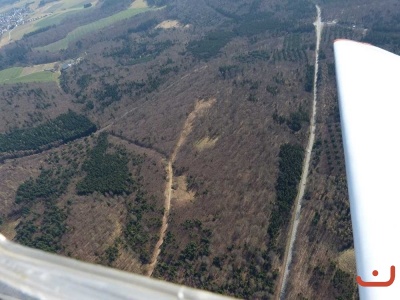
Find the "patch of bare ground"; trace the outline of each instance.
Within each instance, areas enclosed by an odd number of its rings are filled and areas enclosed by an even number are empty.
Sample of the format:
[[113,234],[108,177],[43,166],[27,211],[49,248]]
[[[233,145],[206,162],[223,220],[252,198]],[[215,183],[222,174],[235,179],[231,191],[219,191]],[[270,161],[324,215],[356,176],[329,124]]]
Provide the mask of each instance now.
[[147,0],[134,0],[130,7],[131,8],[144,8],[148,7],[148,5],[146,1]]
[[213,148],[218,140],[218,137],[214,138],[211,138],[207,136],[208,137],[203,138],[195,143],[194,146],[197,151],[202,151],[208,149]]
[[11,221],[7,222],[1,226],[0,225],[0,230],[1,234],[5,236],[7,239],[12,240],[13,240],[16,235],[16,228],[20,222],[20,220],[14,220],[16,221]]
[[193,191],[188,190],[188,185],[187,178],[186,174],[181,176],[175,176],[173,181],[171,201],[172,205],[184,205],[191,202],[192,201],[194,201],[195,197],[195,192]]
[[165,20],[156,26],[156,28],[168,29],[175,28],[179,28],[183,27],[178,20]]
[[160,236],[152,255],[148,269],[146,275],[151,276],[154,271],[157,261],[159,255],[161,251],[161,246],[164,240],[165,236],[168,226],[168,217],[170,212],[172,192],[173,182],[173,165],[180,150],[181,146],[185,143],[188,136],[192,130],[194,120],[202,114],[204,110],[209,109],[216,101],[215,97],[206,101],[202,100],[196,101],[194,109],[188,116],[180,133],[178,140],[174,149],[171,155],[166,167],[167,177],[167,181],[165,189],[165,195],[164,214],[162,220],[162,224],[160,232]]
[[354,249],[347,249],[340,254],[338,258],[338,266],[344,271],[350,274],[354,277],[356,277],[356,265],[355,254]]
[[181,147],[185,142],[189,134],[191,133],[193,125],[194,120],[202,114],[204,110],[209,109],[214,103],[215,105],[216,100],[217,99],[213,98],[206,101],[202,100],[196,102],[194,109],[189,115],[186,120],[183,127],[176,145],[170,159],[171,162],[174,163]]

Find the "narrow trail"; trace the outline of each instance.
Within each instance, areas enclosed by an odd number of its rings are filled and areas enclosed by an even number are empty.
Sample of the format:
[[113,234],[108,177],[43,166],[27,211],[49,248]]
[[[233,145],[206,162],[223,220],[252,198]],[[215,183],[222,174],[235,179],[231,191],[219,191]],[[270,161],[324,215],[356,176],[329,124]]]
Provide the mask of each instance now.
[[309,170],[312,150],[315,138],[316,120],[317,90],[317,86],[319,59],[319,53],[321,37],[324,23],[321,20],[321,12],[320,7],[316,4],[317,16],[316,20],[314,24],[316,31],[315,65],[314,73],[313,92],[313,96],[312,113],[309,130],[310,130],[308,142],[303,163],[301,178],[299,184],[299,188],[297,196],[295,200],[295,209],[292,216],[289,233],[285,250],[283,268],[284,272],[278,283],[278,292],[276,295],[275,299],[284,299],[289,274],[289,270],[292,260],[294,244],[296,239],[297,231],[300,219],[301,206],[306,186]]
[[203,100],[196,102],[194,110],[189,114],[185,122],[176,144],[170,158],[167,163],[166,170],[167,176],[167,180],[164,193],[165,197],[164,208],[164,212],[162,220],[162,225],[160,231],[160,236],[157,242],[152,255],[146,274],[147,276],[151,276],[156,266],[161,249],[166,233],[168,226],[168,219],[170,211],[172,194],[173,176],[173,165],[179,152],[181,147],[185,142],[192,130],[194,120],[206,109],[210,108],[217,100],[214,98],[207,101],[203,101]]

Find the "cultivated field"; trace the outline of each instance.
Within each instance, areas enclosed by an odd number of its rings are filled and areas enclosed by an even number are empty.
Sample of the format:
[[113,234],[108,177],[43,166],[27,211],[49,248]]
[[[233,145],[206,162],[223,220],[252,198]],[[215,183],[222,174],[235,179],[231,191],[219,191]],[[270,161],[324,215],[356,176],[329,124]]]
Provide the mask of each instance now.
[[149,10],[149,8],[131,8],[124,11],[118,13],[106,18],[101,19],[92,23],[79,27],[69,33],[65,38],[58,41],[54,43],[41,47],[36,48],[36,50],[48,51],[52,52],[67,48],[69,43],[75,41],[81,37],[87,34],[94,32],[111,25],[116,22],[126,19],[143,12]]
[[0,83],[5,83],[10,80],[13,79],[17,78],[21,75],[23,68],[21,67],[13,67],[15,68],[11,68],[0,71]]
[[[40,0],[31,1],[25,0],[12,5],[8,5],[1,8],[0,13],[4,13],[14,7],[22,7],[31,2],[30,7],[33,11],[26,23],[15,28],[7,34],[7,33],[2,36],[0,42],[0,47],[7,44],[12,41],[19,40],[24,36],[22,35],[47,26],[59,24],[67,15],[75,13],[83,9],[84,4],[89,2],[86,0],[72,0],[68,1],[64,0],[50,3],[41,7],[39,5]],[[92,9],[97,4],[98,0],[91,1],[92,7],[86,9]]]
[[57,81],[60,74],[59,72],[55,72],[45,71],[47,69],[53,69],[54,63],[49,64],[37,65],[29,67],[16,67],[7,69],[0,71],[0,84],[26,83],[33,82],[46,82]]

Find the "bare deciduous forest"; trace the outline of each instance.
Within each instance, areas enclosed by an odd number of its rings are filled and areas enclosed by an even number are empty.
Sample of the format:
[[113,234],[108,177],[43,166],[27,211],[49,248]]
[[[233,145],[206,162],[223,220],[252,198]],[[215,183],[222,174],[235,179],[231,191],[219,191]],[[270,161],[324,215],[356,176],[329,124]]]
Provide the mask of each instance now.
[[[400,36],[397,31],[399,2],[392,0],[377,1],[367,0],[237,0],[147,0],[150,9],[70,41],[67,48],[53,51],[40,48],[63,39],[73,30],[127,10],[133,4],[131,0],[101,0],[93,8],[68,15],[58,23],[32,32],[0,49],[0,70],[55,62],[62,68],[60,78],[55,82],[3,84],[0,87],[0,231],[8,238],[29,246],[71,257],[223,294],[248,299],[276,299],[291,216],[309,132],[313,91],[316,3],[321,7],[324,25],[320,51],[317,104],[317,129],[308,180],[286,293],[286,299],[357,299],[353,245],[337,97],[332,42],[339,37],[368,42],[398,53],[400,48]],[[161,245],[159,255],[153,256],[157,245]]]

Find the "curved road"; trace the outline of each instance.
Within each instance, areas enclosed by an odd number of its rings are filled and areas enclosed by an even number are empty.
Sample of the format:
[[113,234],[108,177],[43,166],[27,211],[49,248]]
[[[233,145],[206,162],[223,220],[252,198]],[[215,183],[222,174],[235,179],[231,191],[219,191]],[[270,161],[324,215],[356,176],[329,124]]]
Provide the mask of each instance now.
[[310,122],[310,132],[303,165],[302,173],[297,196],[295,200],[295,208],[292,217],[287,245],[285,251],[283,269],[284,267],[284,272],[281,278],[278,286],[279,288],[276,299],[284,299],[285,293],[289,272],[289,268],[292,260],[294,243],[296,239],[297,230],[300,219],[301,205],[305,190],[308,176],[311,157],[311,153],[315,139],[316,119],[317,90],[317,86],[319,55],[319,50],[323,26],[323,22],[321,20],[321,12],[320,7],[316,4],[317,16],[316,20],[314,24],[316,31],[315,66],[314,74],[313,93],[312,115]]

